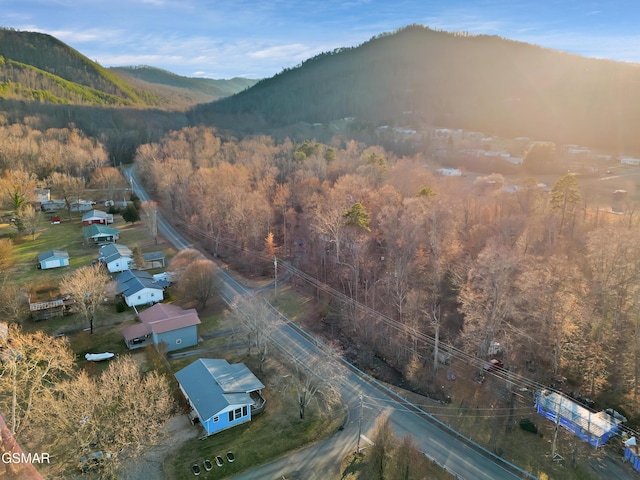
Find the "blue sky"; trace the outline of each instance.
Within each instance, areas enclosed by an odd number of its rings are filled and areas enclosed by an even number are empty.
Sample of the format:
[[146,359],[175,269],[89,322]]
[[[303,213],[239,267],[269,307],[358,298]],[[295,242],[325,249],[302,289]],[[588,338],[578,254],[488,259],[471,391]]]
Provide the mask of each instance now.
[[390,32],[412,23],[423,24],[435,29],[493,35],[593,57],[640,63],[640,1],[543,0],[533,1],[505,0],[161,0],[0,0],[0,27],[49,33],[104,66],[149,65],[165,69],[181,75],[215,78],[231,78],[237,76],[256,78],[270,77],[319,53],[342,47],[356,46],[381,33]]

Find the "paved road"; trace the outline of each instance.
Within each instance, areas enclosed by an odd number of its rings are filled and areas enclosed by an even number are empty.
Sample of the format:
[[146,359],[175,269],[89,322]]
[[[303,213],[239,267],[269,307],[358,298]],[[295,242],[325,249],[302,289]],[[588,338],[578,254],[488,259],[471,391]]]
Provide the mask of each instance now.
[[[478,446],[462,440],[455,432],[437,426],[436,421],[425,414],[420,416],[414,408],[409,408],[374,380],[348,364],[343,359],[327,354],[330,350],[273,309],[270,320],[274,326],[269,335],[271,341],[285,349],[293,357],[303,364],[312,362],[320,356],[344,372],[344,379],[341,386],[342,399],[348,410],[345,428],[322,442],[235,477],[239,480],[296,478],[308,480],[319,480],[337,476],[340,464],[345,457],[356,449],[360,418],[360,395],[367,407],[363,411],[361,431],[365,437],[370,437],[377,417],[384,411],[388,411],[395,433],[400,436],[411,434],[424,453],[460,479],[475,480],[507,480],[527,477],[526,472],[517,472],[508,468]],[[221,293],[226,302],[231,302],[239,295],[246,295],[250,292],[225,271],[220,269]],[[178,250],[192,246],[159,214],[158,223],[159,230]],[[142,201],[151,200],[135,178],[134,171],[130,170],[128,175],[133,189]],[[367,444],[364,439],[360,445]]]

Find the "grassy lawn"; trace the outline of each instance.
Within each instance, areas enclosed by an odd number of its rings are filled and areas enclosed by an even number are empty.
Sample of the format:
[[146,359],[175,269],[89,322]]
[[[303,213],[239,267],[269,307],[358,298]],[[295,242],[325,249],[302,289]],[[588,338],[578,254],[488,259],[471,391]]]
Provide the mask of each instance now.
[[[55,286],[61,278],[77,268],[88,265],[97,258],[99,250],[98,246],[86,243],[82,234],[82,214],[74,213],[70,218],[65,212],[62,216],[62,223],[58,225],[53,225],[49,223],[50,214],[45,214],[39,230],[34,236],[26,235],[19,238],[15,237],[15,229],[9,224],[0,224],[0,237],[9,237],[14,238],[15,253],[15,265],[7,272],[13,282],[31,289],[39,287],[45,292],[47,286]],[[165,241],[156,245],[150,237],[149,233],[142,223],[126,224],[119,215],[114,215],[114,223],[109,226],[120,229],[120,243],[132,248],[138,246],[143,252],[162,251],[167,259],[171,258],[175,253],[175,249]],[[64,250],[69,253],[69,267],[41,270],[36,268],[37,255],[53,249]]]
[[298,321],[310,312],[315,307],[313,299],[301,294],[293,287],[288,283],[278,287],[277,298],[274,291],[266,293],[266,298],[279,310],[292,321]]
[[299,418],[295,394],[291,391],[284,394],[277,390],[268,387],[270,383],[269,379],[279,375],[279,367],[276,362],[267,361],[265,371],[259,375],[257,365],[252,365],[250,359],[244,359],[247,365],[261,380],[267,387],[263,392],[267,402],[264,412],[253,418],[250,422],[219,433],[204,439],[194,439],[184,444],[165,460],[163,469],[169,479],[179,480],[192,476],[190,468],[193,463],[201,463],[208,458],[213,462],[216,455],[225,456],[226,452],[233,451],[236,460],[232,463],[225,462],[223,467],[214,466],[214,470],[207,472],[202,468],[201,479],[225,478],[272,460],[286,453],[312,443],[327,436],[338,428],[343,419],[343,411],[323,411],[314,401],[309,407],[303,420]]

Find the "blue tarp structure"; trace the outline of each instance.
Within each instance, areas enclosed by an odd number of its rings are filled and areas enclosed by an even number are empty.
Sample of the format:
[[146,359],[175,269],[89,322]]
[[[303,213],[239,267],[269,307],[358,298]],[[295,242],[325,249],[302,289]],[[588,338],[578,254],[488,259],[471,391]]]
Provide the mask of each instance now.
[[621,421],[604,412],[593,412],[579,404],[570,398],[559,393],[546,390],[536,392],[536,408],[537,412],[568,430],[583,440],[588,442],[595,448],[602,446],[608,439],[617,434]]
[[640,471],[640,459],[638,455],[638,449],[635,437],[632,437],[624,442],[625,448],[624,455],[624,459],[629,462],[636,471]]

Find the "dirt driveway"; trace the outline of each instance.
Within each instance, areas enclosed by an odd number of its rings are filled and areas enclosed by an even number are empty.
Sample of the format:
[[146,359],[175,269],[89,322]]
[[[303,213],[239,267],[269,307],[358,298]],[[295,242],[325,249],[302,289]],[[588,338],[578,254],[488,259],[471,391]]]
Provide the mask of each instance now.
[[122,470],[122,478],[128,480],[136,480],[161,479],[165,478],[162,468],[163,463],[168,454],[172,451],[174,451],[186,441],[198,437],[201,433],[198,427],[192,425],[189,420],[187,415],[185,414],[179,416],[173,417],[167,422],[165,435],[160,443],[147,449],[140,457],[128,459],[124,462]]

